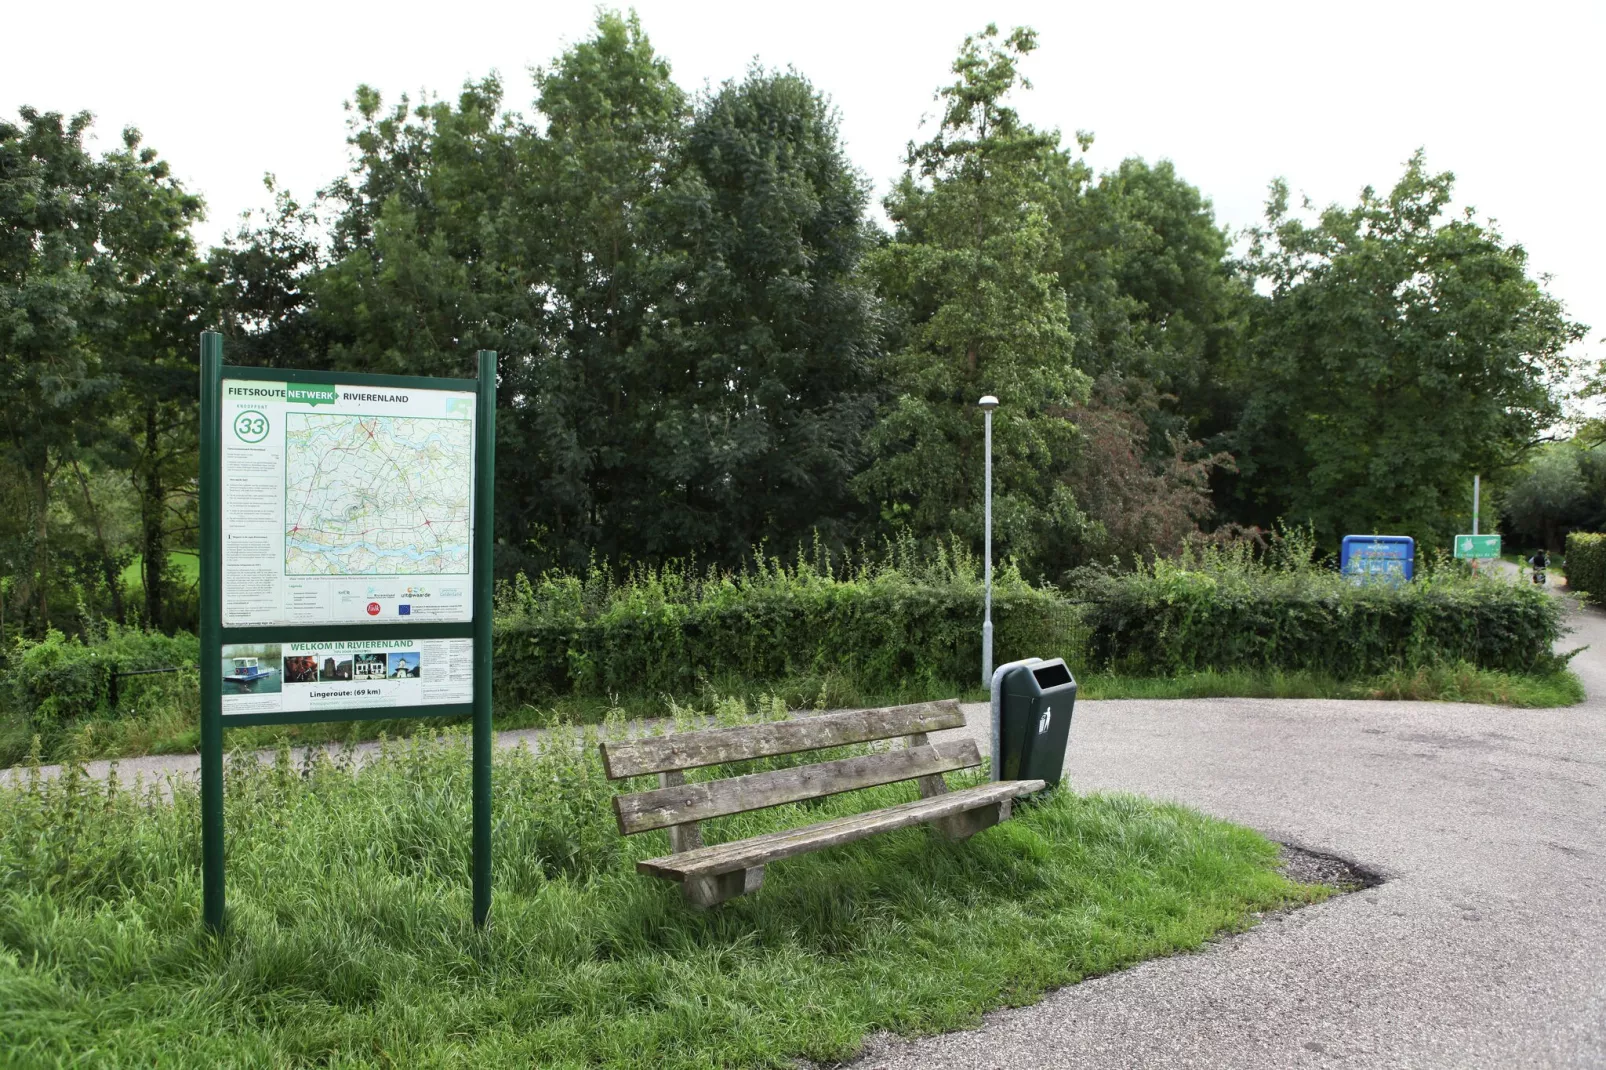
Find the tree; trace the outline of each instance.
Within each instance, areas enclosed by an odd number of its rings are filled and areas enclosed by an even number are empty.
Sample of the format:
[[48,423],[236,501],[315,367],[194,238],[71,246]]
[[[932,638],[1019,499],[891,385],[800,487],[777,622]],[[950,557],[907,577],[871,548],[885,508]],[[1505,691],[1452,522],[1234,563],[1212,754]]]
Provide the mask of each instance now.
[[10,556],[19,575],[15,593],[24,610],[24,629],[39,634],[51,624],[50,591],[53,573],[50,546],[51,486],[60,467],[79,450],[85,422],[113,385],[103,374],[94,341],[120,295],[110,263],[98,243],[109,192],[106,171],[85,148],[82,140],[93,119],[87,112],[71,117],[24,107],[20,124],[0,121],[0,388],[4,393],[5,462],[26,503],[25,526],[13,532]]
[[1062,475],[1075,447],[1076,429],[1066,418],[1071,406],[1086,398],[1087,378],[1072,365],[1075,341],[1055,265],[1058,252],[1047,209],[1054,192],[1047,176],[1060,152],[1057,135],[1035,131],[1005,102],[1011,91],[1028,86],[1017,66],[1035,47],[1035,34],[1020,28],[1003,37],[990,25],[981,35],[967,38],[952,68],[958,80],[938,93],[943,113],[935,137],[909,151],[906,172],[885,203],[896,228],[893,240],[877,253],[871,266],[885,296],[902,310],[892,368],[895,395],[871,436],[876,458],[856,483],[863,496],[879,506],[885,520],[925,538],[957,534],[979,544],[982,525],[982,450],[977,398],[991,392],[1003,401],[995,417],[995,521],[997,545],[1043,569],[1084,522]]
[[[133,554],[114,533],[124,496],[137,502],[137,547],[143,555],[144,617],[151,624],[171,624],[164,611],[170,535],[190,523],[183,501],[194,477],[194,338],[208,290],[188,231],[202,211],[200,200],[184,192],[155,151],[142,145],[138,130],[124,129],[121,147],[97,159],[83,145],[92,118],[85,112],[72,118],[23,108],[21,125],[0,122],[0,370],[6,392],[4,460],[13,485],[24,488],[26,525],[10,553],[23,576],[17,587],[29,629],[38,632],[51,625],[51,587],[64,588],[70,605],[93,600],[88,588],[100,591],[113,618],[125,619],[121,572]],[[81,533],[66,525],[65,541],[51,537],[53,508],[80,520]]]
[[[468,84],[455,102],[383,104],[376,90],[358,88],[351,130],[353,171],[325,191],[315,211],[280,195],[273,214],[214,256],[242,348],[277,364],[310,358],[340,368],[460,375],[477,347],[498,349],[501,410],[498,428],[498,569],[584,568],[593,554],[612,564],[687,556],[733,564],[760,542],[805,540],[816,526],[838,544],[853,534],[857,502],[848,489],[874,405],[880,324],[876,301],[859,268],[873,238],[864,221],[865,185],[846,162],[829,105],[799,76],[758,71],[691,106],[635,20],[604,11],[593,34],[536,74],[535,121],[501,111],[502,86],[494,77]],[[321,210],[329,213],[332,239],[325,250],[311,240]]]
[[656,556],[657,498],[641,470],[652,444],[657,397],[644,345],[663,315],[666,250],[653,217],[673,176],[673,155],[689,117],[689,104],[634,16],[603,12],[593,37],[569,49],[553,67],[536,72],[537,108],[547,121],[544,135],[526,140],[523,158],[533,177],[517,207],[535,240],[520,255],[534,275],[542,302],[540,343],[530,354],[529,383],[518,417],[528,446],[518,494],[531,505],[515,537],[537,561],[583,568],[593,551],[612,561]]
[[1150,382],[1138,378],[1107,375],[1096,382],[1091,401],[1074,409],[1071,415],[1081,435],[1081,446],[1065,477],[1089,521],[1077,540],[1078,558],[1088,560],[1118,559],[1130,565],[1153,555],[1175,556],[1215,510],[1210,494],[1210,475],[1219,468],[1231,468],[1231,458],[1224,453],[1206,454],[1198,442],[1168,435],[1165,452],[1157,454],[1150,443],[1162,399]]
[[1579,515],[1587,509],[1588,488],[1580,458],[1588,454],[1572,442],[1550,444],[1539,450],[1502,495],[1502,529],[1522,544],[1538,545],[1550,550],[1562,550],[1567,530],[1577,528]]
[[[1235,308],[1244,288],[1227,261],[1228,237],[1214,219],[1212,205],[1197,189],[1180,178],[1169,160],[1152,165],[1131,157],[1093,182],[1079,162],[1057,170],[1051,217],[1060,248],[1056,269],[1068,296],[1077,335],[1077,364],[1094,377],[1112,374],[1149,381],[1162,390],[1196,390],[1232,340]],[[1091,135],[1081,134],[1081,144],[1091,145]]]
[[1330,207],[1311,225],[1289,215],[1286,185],[1274,183],[1265,226],[1253,232],[1247,268],[1269,294],[1253,311],[1247,352],[1234,384],[1247,400],[1235,434],[1240,475],[1230,483],[1239,520],[1311,522],[1329,545],[1349,532],[1397,532],[1438,543],[1465,523],[1472,475],[1513,463],[1559,415],[1558,386],[1570,367],[1566,349],[1583,331],[1527,272],[1526,253],[1468,212],[1445,220],[1454,176],[1427,172],[1420,151],[1387,196],[1366,188],[1355,208]]
[[[149,626],[171,629],[192,622],[176,617],[170,597],[173,536],[183,545],[196,546],[198,502],[192,488],[198,459],[195,353],[203,315],[212,301],[210,282],[196,253],[190,227],[204,214],[200,198],[185,191],[153,148],[141,146],[138,130],[125,129],[123,149],[105,157],[112,206],[102,223],[100,243],[111,260],[120,297],[109,319],[109,335],[97,341],[103,370],[116,381],[111,419],[102,420],[102,450],[108,465],[127,471],[139,503],[139,548],[144,599],[143,618]],[[96,530],[115,620],[123,621],[119,584],[113,571],[116,558],[100,531],[101,524],[86,481],[82,489]]]
[[867,189],[845,158],[832,110],[801,75],[753,70],[742,83],[728,83],[701,104],[676,158],[677,177],[658,216],[670,262],[661,323],[644,345],[643,359],[657,399],[652,442],[639,463],[649,478],[642,503],[653,512],[654,537],[640,548],[655,556],[696,553],[705,559],[734,562],[763,542],[801,542],[815,530],[830,544],[842,546],[854,533],[857,505],[849,483],[863,461],[863,438],[875,414],[880,326],[879,306],[859,268],[873,238],[864,221]]

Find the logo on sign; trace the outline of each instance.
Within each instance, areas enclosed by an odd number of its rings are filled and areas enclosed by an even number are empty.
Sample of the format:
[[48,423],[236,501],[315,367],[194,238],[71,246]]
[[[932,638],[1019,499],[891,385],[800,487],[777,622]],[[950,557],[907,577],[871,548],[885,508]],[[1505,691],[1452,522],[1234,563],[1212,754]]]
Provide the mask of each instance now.
[[301,403],[314,406],[321,404],[334,404],[338,399],[338,390],[332,386],[286,383],[286,402],[291,403]]
[[381,610],[380,604],[377,602],[370,602],[367,606],[367,613],[371,616],[375,616],[379,614]]
[[1041,734],[1045,733],[1049,728],[1051,721],[1051,707],[1046,707],[1043,712],[1039,720],[1037,732]]
[[268,418],[261,412],[256,410],[244,410],[236,416],[233,426],[237,438],[246,443],[258,443],[266,439],[269,428]]
[[398,611],[398,615],[410,615],[410,605],[406,604],[399,604],[397,608]]

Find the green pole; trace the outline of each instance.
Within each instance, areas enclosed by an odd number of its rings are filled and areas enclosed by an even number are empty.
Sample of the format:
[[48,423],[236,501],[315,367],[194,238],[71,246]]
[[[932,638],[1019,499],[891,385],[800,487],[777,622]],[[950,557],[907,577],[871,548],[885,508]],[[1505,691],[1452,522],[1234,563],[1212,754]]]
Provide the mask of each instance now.
[[222,685],[221,650],[220,410],[223,343],[222,334],[208,330],[201,335],[200,370],[200,450],[199,517],[200,539],[201,780],[203,922],[214,933],[222,933],[225,897],[221,697]]
[[473,557],[474,678],[473,689],[473,833],[473,917],[476,928],[485,926],[491,905],[492,845],[491,779],[492,773],[492,635],[495,411],[497,354],[493,351],[479,350],[476,462],[474,474],[475,518]]

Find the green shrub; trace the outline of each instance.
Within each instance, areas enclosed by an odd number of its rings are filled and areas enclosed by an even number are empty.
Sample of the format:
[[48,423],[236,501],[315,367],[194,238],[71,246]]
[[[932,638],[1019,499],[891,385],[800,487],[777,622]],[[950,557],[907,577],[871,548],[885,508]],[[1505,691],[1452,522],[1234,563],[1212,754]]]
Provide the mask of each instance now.
[[[198,643],[194,636],[184,632],[173,636],[108,623],[102,631],[85,639],[65,636],[52,628],[41,640],[18,639],[7,659],[7,670],[1,682],[6,706],[51,748],[67,732],[83,722],[120,713],[135,713],[181,701],[198,687]],[[119,690],[118,710],[111,709],[111,677],[115,671],[178,667],[185,671],[171,675],[125,678]]]
[[[618,584],[599,571],[584,577],[548,575],[534,583],[523,577],[501,589],[495,633],[498,701],[531,702],[565,694],[658,693],[687,696],[719,680],[773,681],[802,676],[843,675],[865,690],[888,690],[924,683],[955,688],[977,680],[984,594],[974,561],[959,555],[941,555],[934,563],[868,565],[841,575],[803,560],[792,566],[771,562],[748,572],[695,574],[683,569],[640,570]],[[993,612],[997,661],[1048,651],[1070,654],[1079,644],[1080,614],[1053,591],[1031,587],[1007,566],[995,576]]]
[[1311,564],[1307,559],[1257,561],[1245,553],[1213,552],[1178,562],[1158,561],[1130,573],[1081,576],[1080,589],[1089,599],[1090,656],[1096,666],[1134,675],[1170,675],[1206,671],[1307,671],[1346,680],[1424,666],[1468,665],[1481,669],[1523,673],[1547,672],[1559,666],[1552,647],[1562,634],[1562,609],[1542,590],[1497,578],[1468,576],[1447,563],[1424,562],[1415,581],[1394,587],[1383,584],[1358,585],[1335,571]]
[[1566,575],[1568,586],[1577,591],[1586,593],[1597,599],[1606,599],[1606,534],[1581,532],[1572,532],[1566,538]]

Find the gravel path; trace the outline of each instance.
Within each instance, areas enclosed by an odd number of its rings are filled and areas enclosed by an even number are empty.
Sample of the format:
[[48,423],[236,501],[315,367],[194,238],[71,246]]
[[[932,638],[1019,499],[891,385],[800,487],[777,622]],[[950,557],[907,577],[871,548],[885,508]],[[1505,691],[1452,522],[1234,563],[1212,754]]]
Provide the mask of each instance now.
[[1592,644],[1573,663],[1591,698],[1576,708],[1532,711],[1438,703],[1242,700],[1088,702],[1077,707],[1067,768],[1078,790],[1122,790],[1182,802],[1262,830],[1272,837],[1352,859],[1384,873],[1386,884],[1281,917],[1195,954],[1154,961],[1053,993],[1036,1006],[989,1015],[979,1029],[913,1040],[879,1037],[852,1066],[857,1070],[1089,1070],[1118,1067],[1606,1067],[1606,616],[1576,613],[1571,645]]

